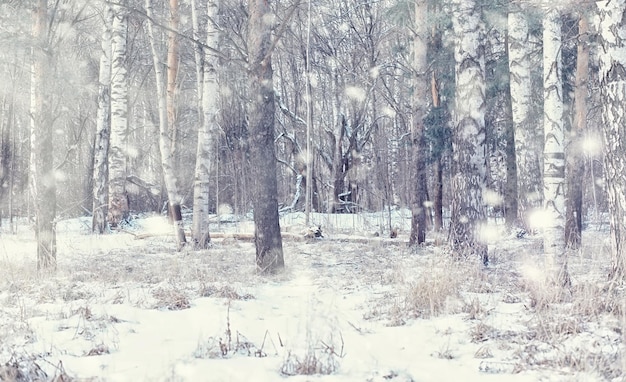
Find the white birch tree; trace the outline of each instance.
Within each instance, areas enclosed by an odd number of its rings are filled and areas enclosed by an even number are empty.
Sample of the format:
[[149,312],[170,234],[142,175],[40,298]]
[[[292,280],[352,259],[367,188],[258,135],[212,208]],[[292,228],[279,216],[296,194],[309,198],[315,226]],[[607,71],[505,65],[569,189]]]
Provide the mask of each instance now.
[[99,80],[98,99],[96,121],[96,132],[94,145],[93,190],[93,205],[92,232],[101,234],[105,232],[107,227],[108,187],[108,162],[110,127],[110,121],[111,105],[110,100],[111,68],[111,34],[112,10],[109,5],[105,5],[103,21],[104,26],[101,41],[101,48],[99,72]]
[[126,178],[127,174],[126,161],[126,154],[128,119],[128,86],[127,52],[128,16],[128,5],[127,0],[123,0],[112,6],[113,16],[111,44],[112,53],[111,58],[111,126],[108,161],[109,183],[109,202],[107,219],[111,227],[118,226],[128,215],[129,209],[126,188]]
[[[193,243],[196,248],[204,248],[210,243],[209,219],[210,176],[216,172],[216,165],[218,158],[217,151],[218,147],[220,130],[218,124],[218,107],[219,88],[217,78],[218,57],[209,49],[205,49],[204,61],[201,127],[198,134],[197,156],[195,170],[192,230]],[[219,28],[216,23],[219,6],[218,1],[208,1],[207,6],[208,21],[206,45],[217,51],[219,42]]]
[[544,210],[545,214],[543,230],[543,242],[548,270],[555,272],[556,281],[564,285],[570,283],[568,274],[565,247],[565,169],[563,107],[561,69],[561,23],[560,14],[557,9],[551,8],[544,14],[543,23],[543,58],[544,114],[544,173],[543,177],[544,189]]
[[512,109],[517,174],[518,204],[519,219],[523,225],[528,226],[528,211],[541,205],[542,192],[540,155],[541,151],[540,142],[541,142],[540,131],[531,122],[531,48],[529,40],[529,26],[526,11],[515,6],[508,14],[508,42],[510,85],[510,93]]
[[597,1],[599,17],[599,29],[601,49],[599,49],[599,77],[601,82],[603,133],[605,148],[605,154],[604,167],[610,219],[612,252],[611,278],[622,283],[626,275],[626,216],[626,48],[626,25],[623,21],[626,17],[626,0]]
[[174,159],[174,148],[172,142],[172,137],[168,128],[168,110],[169,112],[167,91],[165,80],[167,75],[164,71],[164,67],[159,52],[153,29],[153,21],[152,0],[146,0],[145,5],[147,14],[149,18],[147,25],[148,33],[152,54],[155,76],[155,83],[157,91],[158,114],[159,128],[159,144],[164,181],[169,203],[169,211],[173,221],[178,250],[182,249],[186,241],[180,207],[180,197],[176,183],[176,178],[173,165]]
[[488,251],[486,243],[482,240],[481,230],[485,221],[485,210],[482,193],[486,182],[485,113],[485,71],[484,52],[481,45],[481,29],[480,10],[475,0],[456,0],[454,4],[453,24],[455,39],[455,77],[456,81],[455,96],[455,123],[452,140],[455,171],[452,180],[452,210],[450,239],[456,252],[465,255],[478,255],[486,265],[488,261]]

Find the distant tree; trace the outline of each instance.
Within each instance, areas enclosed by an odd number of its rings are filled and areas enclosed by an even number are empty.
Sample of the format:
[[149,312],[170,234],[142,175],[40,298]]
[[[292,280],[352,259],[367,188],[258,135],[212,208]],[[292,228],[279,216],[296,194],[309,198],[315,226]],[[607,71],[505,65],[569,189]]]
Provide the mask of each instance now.
[[413,197],[411,202],[412,218],[411,230],[409,245],[421,244],[425,242],[426,236],[427,208],[426,210],[427,190],[426,161],[427,157],[424,120],[428,112],[429,74],[427,55],[428,42],[430,37],[428,19],[428,4],[426,0],[415,0],[415,29],[413,39],[413,69],[414,73],[413,80],[413,119],[411,129],[413,168],[411,175],[413,191]]
[[101,51],[100,55],[98,100],[96,120],[96,130],[94,146],[93,183],[93,205],[92,232],[101,234],[104,233],[107,227],[108,197],[108,166],[109,142],[111,118],[111,102],[110,98],[111,86],[111,34],[112,10],[110,6],[104,5],[103,22],[104,26],[101,41]]
[[561,20],[559,11],[553,8],[548,10],[544,15],[543,22],[543,57],[544,95],[544,174],[543,178],[544,186],[544,209],[545,215],[543,232],[544,238],[543,243],[549,269],[556,272],[557,282],[565,285],[570,283],[567,267],[567,262],[565,248],[565,169],[563,108],[561,68]]
[[454,174],[452,180],[452,210],[450,236],[453,247],[458,253],[468,255],[478,255],[486,265],[488,261],[488,253],[487,244],[482,240],[480,231],[485,221],[485,210],[482,193],[485,186],[486,168],[485,143],[485,66],[483,50],[481,46],[480,10],[475,0],[458,0],[454,2],[453,23],[455,42],[455,75],[456,79],[455,102],[455,123],[452,140],[453,150]]
[[272,54],[271,48],[272,38],[271,10],[269,0],[248,0],[248,39],[249,91],[250,102],[249,113],[250,155],[254,176],[253,199],[253,211],[255,227],[256,264],[258,272],[265,274],[275,272],[284,268],[284,260],[278,213],[276,167],[274,140],[275,101],[273,83]]
[[37,269],[42,270],[55,270],[57,265],[56,258],[56,233],[55,228],[56,206],[56,184],[53,157],[54,150],[53,141],[53,127],[50,122],[46,100],[49,80],[49,51],[47,27],[48,20],[47,13],[48,9],[46,0],[35,0],[33,12],[31,78],[31,102],[30,106],[31,146],[30,172],[31,176],[31,189],[34,205],[36,224],[37,252]]
[[128,94],[127,45],[128,23],[128,0],[121,0],[112,6],[113,12],[112,34],[111,39],[112,48],[111,63],[111,127],[108,162],[109,180],[109,202],[107,220],[112,227],[118,226],[129,214],[128,196],[126,190],[127,165],[126,161],[128,125]]
[[600,62],[599,69],[599,77],[601,82],[602,104],[602,121],[605,150],[604,168],[607,194],[609,205],[609,219],[611,228],[612,262],[610,277],[621,283],[626,277],[626,227],[624,223],[626,216],[626,168],[626,57],[624,53],[624,44],[626,44],[626,25],[623,20],[626,13],[626,0],[597,1],[599,20],[599,32],[601,49],[598,49]]

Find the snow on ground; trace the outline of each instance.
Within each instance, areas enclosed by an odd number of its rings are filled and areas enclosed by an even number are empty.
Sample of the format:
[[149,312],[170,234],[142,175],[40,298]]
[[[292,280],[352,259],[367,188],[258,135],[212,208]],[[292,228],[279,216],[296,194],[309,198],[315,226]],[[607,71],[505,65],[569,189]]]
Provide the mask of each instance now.
[[[255,275],[253,244],[249,241],[217,237],[211,250],[176,252],[168,224],[163,216],[145,216],[134,219],[124,230],[106,235],[89,235],[90,220],[86,217],[58,222],[58,272],[54,275],[37,274],[34,235],[26,224],[19,224],[17,234],[9,233],[5,223],[0,232],[0,380],[34,380],[38,372],[47,381],[61,376],[69,380],[128,381],[352,381],[625,381],[624,335],[626,327],[624,293],[619,287],[607,289],[606,276],[609,265],[606,230],[589,229],[585,234],[586,248],[569,258],[574,286],[564,294],[555,295],[557,289],[545,283],[538,236],[517,237],[492,226],[491,264],[484,269],[476,259],[456,259],[445,247],[436,245],[440,237],[419,249],[406,248],[411,214],[401,209],[387,214],[313,215],[311,225],[321,225],[325,238],[313,240],[284,240],[286,272],[269,278]],[[253,226],[247,219],[231,216],[215,224],[213,232],[252,232]],[[287,232],[298,233],[306,227],[303,213],[283,215],[281,225]],[[401,232],[397,239],[382,238],[390,225]]]

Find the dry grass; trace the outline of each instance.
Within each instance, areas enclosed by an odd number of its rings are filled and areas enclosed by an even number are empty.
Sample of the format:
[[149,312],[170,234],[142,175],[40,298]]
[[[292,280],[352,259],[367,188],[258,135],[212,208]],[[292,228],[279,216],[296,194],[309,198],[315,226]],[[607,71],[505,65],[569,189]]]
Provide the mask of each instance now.
[[230,319],[230,300],[228,304],[226,323],[226,328],[223,333],[223,336],[212,336],[205,340],[199,341],[193,356],[200,359],[229,358],[235,355],[241,355],[251,357],[266,357],[267,355],[264,349],[267,341],[274,345],[267,330],[260,348],[250,341],[240,332],[236,330],[233,336]]
[[[50,375],[44,371],[40,365],[48,362],[38,356],[23,354],[13,354],[7,362],[0,366],[0,381],[7,382],[42,382],[46,381],[53,382],[73,382],[78,380],[67,373],[61,362],[53,366],[54,375]],[[80,381],[97,381],[96,378],[83,379]]]
[[191,306],[188,296],[181,288],[173,285],[169,285],[162,287],[158,287],[152,291],[152,296],[157,300],[154,306],[155,309],[168,310],[181,310],[190,308]]
[[319,347],[315,348],[310,348],[301,356],[289,352],[280,369],[281,374],[286,376],[305,375],[327,375],[335,373],[339,367],[338,356],[333,349],[326,347]]
[[219,286],[203,284],[201,285],[199,295],[205,297],[225,298],[229,300],[250,300],[255,298],[252,294],[246,293],[241,294],[236,291],[233,287],[229,285]]
[[460,295],[461,287],[467,276],[466,269],[462,264],[454,261],[446,260],[439,262],[434,262],[418,276],[417,281],[409,282],[406,288],[404,304],[406,312],[415,317],[428,318],[440,315],[446,313],[455,313],[458,308],[455,304],[460,301]]
[[335,373],[339,369],[340,363],[340,359],[344,357],[344,346],[343,337],[340,332],[338,336],[341,341],[335,341],[335,336],[331,333],[326,340],[313,340],[311,333],[307,337],[308,341],[304,352],[297,354],[297,352],[289,351],[281,366],[280,370],[281,374],[286,376],[305,375],[327,375]]

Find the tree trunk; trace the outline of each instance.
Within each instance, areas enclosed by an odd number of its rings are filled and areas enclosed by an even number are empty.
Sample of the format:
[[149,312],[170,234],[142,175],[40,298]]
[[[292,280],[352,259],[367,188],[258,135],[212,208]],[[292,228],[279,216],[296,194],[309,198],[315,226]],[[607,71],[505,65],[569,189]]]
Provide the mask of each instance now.
[[[515,147],[515,133],[513,120],[512,101],[510,95],[510,81],[511,75],[509,70],[508,75],[509,81],[503,86],[506,93],[504,102],[505,106],[504,114],[506,122],[505,129],[506,151],[506,181],[504,193],[505,223],[507,226],[512,227],[518,223],[518,206],[518,186],[517,165]],[[505,48],[508,61],[509,49],[509,45],[507,41]]]
[[[434,180],[433,187],[432,198],[434,214],[434,227],[435,231],[440,231],[443,227],[443,157],[447,143],[442,134],[438,134],[436,143],[437,149],[433,151],[434,160],[433,165]],[[439,89],[439,85],[436,70],[431,71],[431,80],[432,110],[437,110],[437,114],[442,116],[447,114],[441,112],[441,99]],[[432,34],[434,43],[433,44],[437,49],[441,49],[441,33],[434,30]],[[443,131],[446,127],[448,123],[447,117],[445,120],[438,120],[437,131]]]
[[[169,0],[169,13],[170,15],[168,35],[167,69],[167,115],[168,127],[170,131],[170,135],[172,158],[172,166],[175,162],[174,154],[177,150],[176,146],[177,138],[177,105],[176,107],[178,89],[179,47],[179,42],[177,34],[179,27],[179,19],[178,0]],[[177,169],[174,167],[174,171]]]
[[55,226],[56,204],[56,185],[53,161],[53,126],[49,125],[50,118],[44,99],[47,95],[46,83],[48,76],[47,69],[51,66],[48,60],[47,31],[47,0],[36,0],[33,16],[33,40],[32,51],[30,120],[31,124],[31,161],[30,165],[31,181],[31,189],[34,205],[36,224],[37,252],[37,270],[56,270],[56,237]]
[[411,204],[412,216],[411,230],[409,245],[418,245],[424,243],[426,238],[426,214],[427,188],[425,131],[424,120],[428,107],[427,95],[429,91],[429,84],[427,50],[429,34],[428,25],[428,3],[424,0],[415,0],[415,35],[413,39],[413,62],[414,80],[413,105],[413,118],[411,130],[413,164],[414,168],[411,173],[413,193]]
[[100,234],[105,232],[107,227],[108,187],[107,189],[108,175],[107,161],[109,148],[111,101],[110,102],[111,66],[111,33],[112,11],[111,6],[105,5],[104,16],[104,30],[102,34],[99,76],[98,108],[96,118],[96,132],[94,145],[93,184],[93,203],[92,232]]
[[255,230],[256,262],[258,272],[265,274],[275,272],[284,268],[282,241],[279,223],[277,193],[276,164],[274,142],[274,127],[275,109],[273,83],[273,72],[271,62],[271,26],[268,22],[271,11],[268,0],[249,0],[248,51],[250,76],[249,81],[249,96],[251,100],[249,112],[250,150],[250,158],[254,175],[253,201]]
[[599,76],[601,83],[603,132],[605,148],[605,176],[610,218],[612,253],[612,264],[610,276],[614,280],[622,282],[626,277],[626,226],[624,222],[626,218],[626,156],[626,55],[624,55],[624,44],[626,40],[626,25],[623,21],[626,16],[626,0],[609,0],[596,2],[599,12],[599,31],[601,47],[599,51],[600,64]]
[[[178,251],[182,248],[186,242],[183,224],[180,202],[180,197],[178,193],[174,171],[173,162],[173,148],[171,134],[168,128],[169,114],[170,109],[174,107],[169,104],[167,95],[164,83],[165,74],[161,63],[159,59],[159,55],[153,31],[152,21],[150,19],[147,24],[149,37],[152,53],[155,75],[155,81],[157,92],[158,111],[159,121],[159,145],[161,156],[161,162],[165,186],[168,197],[168,210],[170,218],[173,222]],[[146,0],[146,12],[152,20],[152,5],[151,0]],[[171,75],[168,70],[168,82]]]
[[109,183],[109,202],[107,219],[111,227],[116,227],[127,217],[129,212],[128,199],[126,191],[126,155],[128,119],[128,84],[127,61],[127,43],[128,15],[127,0],[121,0],[118,5],[113,6],[111,73],[111,126],[108,161]]
[[480,230],[485,222],[485,211],[482,195],[482,191],[485,186],[486,169],[485,138],[485,68],[484,57],[480,36],[480,11],[474,0],[457,0],[455,3],[453,23],[456,44],[455,49],[455,76],[456,80],[455,97],[455,125],[453,133],[453,155],[455,167],[455,173],[452,180],[452,216],[450,235],[452,246],[459,255],[478,255],[486,265],[488,261],[487,244],[482,240]]
[[[210,178],[212,173],[217,176],[216,165],[218,158],[217,154],[219,139],[218,114],[218,102],[219,90],[217,80],[218,57],[213,52],[207,49],[205,53],[203,80],[202,110],[203,114],[201,127],[198,134],[197,156],[195,169],[193,215],[192,228],[192,238],[195,249],[207,248],[210,242],[209,223],[209,212]],[[218,49],[219,45],[219,27],[215,24],[219,5],[217,1],[209,1],[207,5],[208,9],[207,46]]]
[[578,36],[576,78],[574,92],[574,121],[567,152],[567,198],[565,230],[566,247],[573,249],[580,249],[582,228],[582,212],[584,164],[582,141],[585,135],[587,114],[586,103],[588,91],[587,87],[589,56],[588,38],[589,28],[586,12],[584,9],[580,14]]
[[564,230],[565,216],[565,197],[564,192],[565,180],[564,132],[561,69],[561,24],[559,11],[550,8],[544,16],[543,21],[543,67],[544,89],[544,192],[544,248],[547,269],[555,274],[557,282],[563,285],[570,283],[567,267]]
[[443,165],[441,155],[435,159],[434,166],[434,178],[435,176],[434,185],[433,199],[434,219],[434,227],[437,232],[443,228]]
[[528,213],[541,205],[542,192],[540,159],[541,147],[541,138],[537,130],[531,123],[531,73],[529,37],[529,29],[528,20],[522,10],[513,10],[508,13],[508,33],[507,38],[510,81],[510,91],[514,137],[517,178],[518,202],[518,210],[520,222],[524,227],[528,228]]
[[329,204],[329,212],[336,213],[343,210],[340,198],[340,194],[344,193],[345,185],[345,173],[344,162],[343,141],[346,129],[346,120],[341,111],[340,100],[339,98],[340,94],[338,73],[336,56],[330,57],[331,85],[332,118],[333,124],[332,140],[333,146],[331,175],[332,177],[332,199]]

